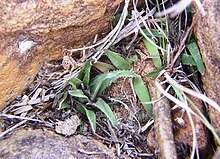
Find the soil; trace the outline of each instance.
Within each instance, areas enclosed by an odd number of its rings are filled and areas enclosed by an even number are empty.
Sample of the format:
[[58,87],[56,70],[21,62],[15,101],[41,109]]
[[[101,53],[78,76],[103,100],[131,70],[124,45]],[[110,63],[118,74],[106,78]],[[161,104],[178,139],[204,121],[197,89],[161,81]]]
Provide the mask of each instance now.
[[[138,38],[129,50],[129,54],[124,50],[125,46],[130,42],[130,37],[117,45],[113,50],[119,53],[125,58],[133,59],[136,55],[139,59],[132,61],[131,70],[138,74],[142,78],[150,93],[152,101],[158,100],[160,98],[159,102],[153,102],[154,124],[149,122],[149,117],[135,94],[134,89],[131,84],[131,78],[120,78],[109,86],[102,96],[105,101],[109,104],[117,119],[118,123],[117,127],[112,126],[109,121],[103,113],[95,109],[97,125],[95,133],[89,124],[87,117],[81,112],[73,98],[68,98],[64,104],[67,108],[61,109],[60,103],[67,94],[69,87],[68,82],[69,74],[61,66],[62,60],[54,61],[46,64],[38,74],[34,81],[22,95],[16,99],[2,111],[0,127],[2,132],[0,143],[0,157],[3,158],[152,158],[171,158],[177,155],[178,158],[189,158],[193,143],[193,133],[187,113],[174,103],[161,95],[156,86],[155,81],[165,81],[165,77],[155,78],[146,77],[146,74],[156,70],[148,51],[142,41]],[[215,146],[213,137],[208,130],[199,119],[193,116],[192,118],[194,125],[200,157],[201,158],[211,158],[214,152]],[[201,100],[188,96],[198,107],[201,112],[208,116],[206,108]],[[99,73],[96,69],[92,69],[92,77]],[[178,71],[176,73],[178,81],[182,80],[180,75]],[[175,68],[166,71],[170,73],[175,72]],[[174,90],[170,89],[169,93],[175,96]],[[197,80],[194,85],[202,86]],[[188,106],[194,111],[193,105]],[[183,86],[189,87],[189,82]],[[166,88],[167,84],[163,84],[163,88]],[[171,157],[160,156],[164,154]],[[104,58],[104,63],[109,61]],[[21,126],[26,128],[16,129]],[[77,61],[79,57],[73,57]],[[147,125],[147,129],[142,129]],[[181,62],[177,61],[178,65]],[[182,72],[185,70],[178,70]]]

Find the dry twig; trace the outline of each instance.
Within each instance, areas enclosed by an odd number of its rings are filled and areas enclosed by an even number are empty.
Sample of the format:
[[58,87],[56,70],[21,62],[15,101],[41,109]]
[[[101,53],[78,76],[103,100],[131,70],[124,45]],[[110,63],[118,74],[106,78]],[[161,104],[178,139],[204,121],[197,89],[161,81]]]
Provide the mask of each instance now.
[[[177,156],[174,141],[173,133],[172,129],[171,110],[169,102],[167,98],[162,98],[161,100],[154,104],[153,103],[154,120],[154,124],[156,131],[158,142],[162,159],[177,159]],[[156,91],[157,98],[160,98],[161,94],[159,91],[153,90]]]

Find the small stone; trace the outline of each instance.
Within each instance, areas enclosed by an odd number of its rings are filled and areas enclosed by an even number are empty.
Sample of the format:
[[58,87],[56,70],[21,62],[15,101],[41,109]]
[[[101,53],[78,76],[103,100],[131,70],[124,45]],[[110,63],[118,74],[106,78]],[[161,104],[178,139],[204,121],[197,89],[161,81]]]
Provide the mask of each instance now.
[[55,130],[56,132],[65,136],[70,136],[74,134],[76,132],[77,128],[80,124],[80,120],[77,115],[74,115],[64,121],[59,121],[56,123]]
[[35,45],[38,43],[35,42],[30,40],[24,39],[26,40],[18,41],[18,47],[20,51],[21,54],[24,54],[25,53]]

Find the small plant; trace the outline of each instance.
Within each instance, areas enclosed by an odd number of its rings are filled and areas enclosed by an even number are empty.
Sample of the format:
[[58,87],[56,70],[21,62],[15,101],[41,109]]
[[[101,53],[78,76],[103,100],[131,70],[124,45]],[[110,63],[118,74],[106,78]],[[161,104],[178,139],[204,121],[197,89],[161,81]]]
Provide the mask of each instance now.
[[[195,153],[199,157],[197,138],[198,129],[197,131],[195,117],[201,121],[212,133],[216,141],[220,146],[220,138],[213,127],[199,108],[201,103],[193,100],[194,98],[202,100],[220,112],[219,105],[204,95],[199,87],[199,79],[205,72],[205,68],[196,41],[193,37],[192,29],[195,23],[191,16],[195,13],[195,9],[191,7],[187,7],[193,0],[180,0],[169,8],[164,8],[175,1],[145,1],[146,8],[140,9],[136,7],[137,1],[124,0],[124,7],[122,13],[113,17],[112,22],[114,27],[106,37],[90,46],[66,50],[71,56],[73,52],[81,51],[84,55],[87,49],[89,53],[81,58],[76,62],[70,58],[71,71],[67,66],[67,73],[54,72],[48,76],[47,81],[54,75],[59,75],[58,78],[53,79],[51,84],[52,88],[39,90],[37,89],[32,96],[32,90],[25,100],[21,98],[22,102],[14,105],[8,109],[14,108],[11,112],[16,115],[22,113],[21,116],[16,116],[4,114],[5,117],[41,122],[41,120],[24,117],[28,111],[45,106],[42,110],[48,109],[50,104],[41,103],[54,98],[52,107],[59,107],[57,109],[67,111],[60,116],[63,119],[72,115],[69,109],[74,108],[87,118],[93,132],[95,133],[98,119],[97,114],[100,110],[108,120],[105,124],[100,123],[101,127],[104,125],[108,127],[113,143],[115,143],[117,155],[121,156],[120,149],[124,149],[122,153],[126,152],[132,157],[150,157],[145,148],[140,151],[140,147],[135,147],[145,138],[146,132],[150,126],[154,123],[154,128],[158,140],[158,144],[162,158],[177,158],[176,153],[176,147],[173,140],[173,126],[171,118],[171,111],[178,108],[184,110],[189,120],[182,119],[182,116],[175,119],[182,126],[187,125],[191,126],[192,130],[193,140],[192,149],[190,158],[195,158]],[[133,91],[146,111],[148,120],[145,126],[142,126],[146,120],[141,120],[141,115],[139,116],[139,109],[130,111],[128,107],[124,107],[129,114],[128,118],[123,119],[123,131],[124,138],[121,137],[121,126],[114,114],[114,110],[109,106],[114,102],[127,106],[123,101],[105,96],[104,91],[119,78],[130,78]],[[140,66],[137,70],[141,73],[146,73],[148,89],[141,77],[131,70],[132,62],[137,61],[139,56],[136,53],[143,57]],[[126,59],[108,48],[121,49],[130,53],[135,54],[131,59]],[[104,56],[110,60],[111,64],[98,60]],[[145,45],[146,49],[136,48],[140,41]],[[204,12],[199,0],[194,2],[196,3],[200,11]],[[127,9],[132,1],[134,9],[131,12]],[[129,102],[135,107],[134,98],[132,97]],[[116,132],[111,126],[119,127]],[[100,71],[94,75],[94,68]],[[24,48],[19,47],[21,52],[25,52]],[[152,68],[150,61],[144,57],[152,59]],[[149,93],[148,88],[152,94],[152,101]],[[62,64],[69,63],[69,59]],[[148,72],[146,66],[151,67]],[[65,136],[73,134],[68,132]],[[66,61],[66,55],[62,61]],[[142,66],[142,62],[148,64]],[[34,42],[29,41],[31,46]],[[77,129],[79,124],[75,124]],[[134,140],[130,140],[131,135]],[[40,87],[37,83],[36,88]],[[28,97],[33,97],[29,100],[28,101]],[[122,39],[126,40],[120,43]],[[86,63],[83,59],[87,59]],[[117,46],[118,42],[120,47]]]
[[[78,76],[73,78],[68,81],[71,86],[67,93],[65,93],[62,99],[59,104],[60,109],[68,108],[72,107],[66,103],[67,98],[68,94],[73,98],[76,104],[78,109],[81,113],[85,114],[88,119],[94,133],[96,130],[96,111],[101,110],[106,116],[110,121],[113,126],[117,126],[118,124],[114,114],[107,102],[101,97],[106,88],[108,87],[120,77],[129,77],[133,79],[133,86],[136,93],[141,102],[150,102],[150,96],[146,87],[143,82],[141,78],[133,72],[129,70],[130,66],[129,62],[122,57],[118,54],[114,52],[108,50],[104,53],[110,60],[113,65],[105,63],[99,63],[98,68],[96,64],[92,64],[92,60],[88,60],[83,67],[80,72]],[[106,70],[106,65],[109,68],[116,68],[108,72],[102,73],[96,76],[94,79],[90,80],[90,73],[93,66],[101,70]],[[147,113],[150,118],[152,117],[152,108],[151,104],[142,104],[147,112]]]

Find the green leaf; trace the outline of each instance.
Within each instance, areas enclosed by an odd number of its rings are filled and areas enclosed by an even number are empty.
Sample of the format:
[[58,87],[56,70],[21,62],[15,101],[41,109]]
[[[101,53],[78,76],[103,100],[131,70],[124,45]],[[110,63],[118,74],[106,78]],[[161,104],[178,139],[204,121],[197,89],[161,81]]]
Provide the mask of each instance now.
[[191,14],[196,13],[196,9],[192,7],[187,7],[186,9],[188,13],[193,13]]
[[[150,30],[151,31],[151,33],[145,29],[143,29],[144,32],[148,37],[151,37],[152,35],[153,34],[156,37],[164,38],[163,34],[158,29],[152,29],[152,30]],[[165,30],[163,30],[166,36],[167,35],[167,32]],[[151,33],[152,33],[152,34]]]
[[[147,39],[143,39],[143,41],[145,45],[148,50],[149,53],[152,58],[153,62],[155,66],[155,67],[160,68],[162,64],[160,57],[159,52],[157,48],[158,47],[156,47],[150,43]],[[149,37],[151,41],[155,42],[153,38]]]
[[[121,14],[116,14],[116,15],[112,17],[112,22],[117,23],[119,20],[121,16]],[[132,15],[130,14],[128,14],[126,18],[126,20],[128,20],[132,18]]]
[[109,64],[102,62],[98,61],[94,64],[93,65],[93,66],[103,72],[109,72],[110,70],[114,70],[117,69],[113,66]]
[[186,101],[183,96],[183,92],[179,89],[176,87],[172,85],[172,87],[174,90],[178,98],[185,104],[186,104]]
[[150,102],[151,100],[148,89],[147,88],[144,84],[144,83],[141,77],[135,77],[133,80],[133,85],[135,92],[137,95],[147,113],[149,117],[152,117],[152,104],[144,104],[144,102]]
[[106,88],[113,82],[119,78],[122,77],[134,77],[135,75],[136,74],[130,71],[124,70],[118,70],[116,71],[115,71],[104,73],[96,77],[90,85],[91,96],[91,100],[94,101],[97,96],[101,95]]
[[67,91],[63,96],[64,97],[60,100],[59,105],[59,106],[58,110],[66,108],[70,108],[69,104],[68,104],[65,102],[68,95]]
[[85,95],[84,95],[83,91],[81,89],[77,89],[75,90],[70,90],[68,91],[70,95],[75,97],[82,98],[89,98]]
[[82,81],[77,78],[74,77],[69,80],[69,84],[74,88],[72,89],[78,89],[80,86],[82,82]]
[[114,22],[118,22],[121,16],[121,14],[118,14],[114,16],[113,15],[112,20]]
[[58,106],[59,106],[60,100],[63,96],[64,95],[63,91],[62,93],[57,94],[54,99],[53,101],[52,108],[54,108]]
[[61,108],[60,109],[70,108],[71,107],[68,103],[64,102],[61,103]]
[[156,70],[151,72],[146,75],[148,78],[149,76],[149,78],[158,76],[160,72],[166,68],[165,64],[164,66],[161,67]]
[[111,109],[109,105],[103,100],[100,98],[98,98],[97,102],[94,104],[93,105],[102,111],[108,118],[112,124],[112,125],[117,126],[117,121],[114,114]]
[[120,70],[128,70],[130,69],[130,65],[127,60],[126,60],[123,58],[118,54],[109,50],[108,49],[105,53],[111,61],[116,68]]
[[186,54],[182,54],[181,59],[183,65],[188,65],[193,66],[191,65],[195,66],[196,64],[192,56]]
[[134,62],[137,62],[138,61],[138,57],[139,56],[135,55],[132,57],[127,59],[127,60],[130,65]]
[[77,78],[83,81],[83,83],[87,88],[89,86],[90,78],[91,64],[90,65],[91,60],[87,60],[87,61],[81,70]]
[[202,58],[200,54],[199,48],[198,47],[196,43],[197,42],[193,42],[189,44],[188,43],[187,47],[193,58],[196,64],[198,70],[203,76],[205,72],[205,69]]
[[81,105],[81,108],[84,110],[87,117],[92,128],[93,132],[97,131],[96,130],[96,117],[95,113],[91,110],[90,110],[85,107]]

